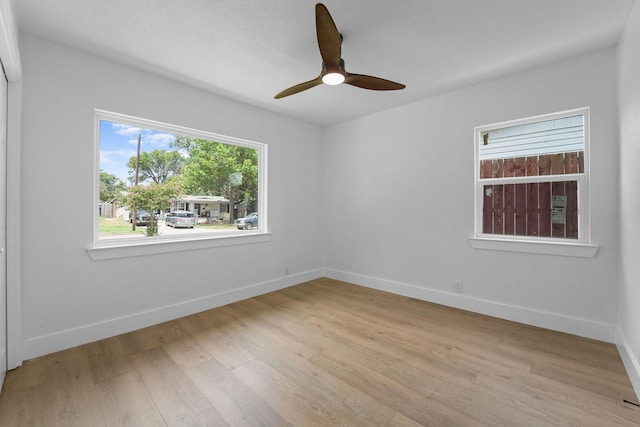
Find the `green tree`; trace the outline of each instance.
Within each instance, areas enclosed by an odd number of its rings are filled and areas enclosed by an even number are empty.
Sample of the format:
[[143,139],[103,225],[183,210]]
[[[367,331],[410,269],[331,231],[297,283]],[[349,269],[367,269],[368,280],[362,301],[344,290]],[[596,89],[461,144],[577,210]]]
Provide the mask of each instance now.
[[177,148],[179,152],[181,152],[183,156],[188,157],[193,149],[197,148],[201,139],[194,138],[181,135],[176,135],[174,141],[169,145],[173,148]]
[[126,184],[115,175],[100,170],[100,202],[109,202],[118,197],[121,190],[123,190],[126,188]]
[[[182,174],[182,188],[187,194],[202,195],[219,195],[227,198],[233,207],[237,201],[245,201],[249,207],[257,202],[258,176],[257,150],[249,148],[207,140],[184,137],[177,137],[174,146],[182,150],[188,155]],[[231,220],[233,220],[233,210],[231,210]]]
[[[146,232],[147,236],[153,236],[158,234],[157,218],[154,213],[169,208],[172,200],[176,198],[180,193],[180,188],[177,183],[177,180],[172,180],[168,183],[164,184],[153,183],[147,186],[133,186],[125,198],[124,203],[128,206],[131,211],[136,212],[140,210],[146,210],[151,213],[151,218],[147,226]],[[135,220],[131,226],[135,227]]]
[[[173,176],[180,174],[184,161],[180,153],[176,151],[156,150],[149,152],[140,152],[138,183],[142,183],[149,181],[159,184],[165,183]],[[136,157],[132,156],[127,164],[129,171],[129,178],[132,183],[135,183]]]

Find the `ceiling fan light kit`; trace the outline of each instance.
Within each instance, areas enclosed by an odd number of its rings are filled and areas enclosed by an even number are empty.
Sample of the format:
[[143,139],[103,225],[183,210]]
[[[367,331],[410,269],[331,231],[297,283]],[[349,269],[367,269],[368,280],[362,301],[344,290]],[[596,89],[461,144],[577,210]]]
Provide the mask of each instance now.
[[359,74],[352,74],[345,71],[344,61],[341,57],[341,48],[342,38],[327,8],[319,2],[315,7],[316,19],[316,31],[319,49],[323,61],[321,74],[315,79],[295,85],[276,94],[273,98],[278,99],[298,93],[321,84],[334,85],[345,83],[364,89],[383,91],[404,89],[405,85],[377,77]]
[[346,80],[345,79],[344,75],[338,72],[331,72],[333,73],[328,73],[323,76],[322,77],[322,81],[324,84],[331,85],[338,85],[344,82]]

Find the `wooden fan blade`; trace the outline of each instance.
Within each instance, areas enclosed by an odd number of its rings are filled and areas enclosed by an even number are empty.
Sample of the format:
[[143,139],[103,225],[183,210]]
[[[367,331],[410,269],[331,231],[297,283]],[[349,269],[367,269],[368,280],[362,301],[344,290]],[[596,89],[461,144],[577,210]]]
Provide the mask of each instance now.
[[405,85],[388,80],[382,78],[359,74],[355,74],[347,73],[345,83],[362,88],[366,89],[382,91],[389,90],[396,90],[405,89]]
[[341,56],[341,36],[327,8],[319,2],[316,6],[316,29],[319,48],[323,61],[327,69],[331,70],[339,68]]
[[282,91],[274,96],[274,99],[278,99],[292,95],[298,93],[316,86],[322,84],[322,79],[319,75],[318,77],[312,80],[295,85]]

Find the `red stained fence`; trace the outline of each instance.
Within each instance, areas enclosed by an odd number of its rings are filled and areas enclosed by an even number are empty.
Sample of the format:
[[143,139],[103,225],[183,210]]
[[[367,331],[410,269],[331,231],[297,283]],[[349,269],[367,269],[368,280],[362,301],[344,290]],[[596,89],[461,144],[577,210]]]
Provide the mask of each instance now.
[[[578,188],[577,181],[573,181],[556,181],[537,183],[529,183],[485,185],[483,189],[483,233],[488,234],[552,237],[578,239]],[[572,174],[584,172],[584,153],[580,151],[528,157],[488,160],[481,161],[480,170],[480,178],[497,178]]]

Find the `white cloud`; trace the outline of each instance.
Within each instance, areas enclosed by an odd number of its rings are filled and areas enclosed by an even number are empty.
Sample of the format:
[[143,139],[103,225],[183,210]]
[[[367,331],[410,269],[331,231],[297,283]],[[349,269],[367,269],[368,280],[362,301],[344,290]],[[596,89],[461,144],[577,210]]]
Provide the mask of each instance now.
[[128,135],[139,134],[142,130],[141,128],[124,124],[118,123],[112,123],[112,127],[113,127],[115,133],[119,135]]
[[100,165],[109,164],[115,164],[119,165],[123,163],[123,159],[125,159],[125,163],[130,158],[136,155],[136,150],[126,150],[121,150],[106,151],[100,150]]
[[171,143],[175,141],[175,135],[170,134],[166,133],[154,133],[150,135],[145,135],[144,143],[154,146],[167,146]]
[[[152,147],[156,149],[159,148],[168,147],[170,143],[175,142],[175,135],[160,132],[152,130],[142,130],[141,144],[144,148],[144,146],[148,146]],[[127,133],[122,133],[122,135],[130,135],[133,137],[127,140],[128,145],[137,146],[138,141],[139,128],[134,128],[138,130],[137,132],[124,131]]]
[[135,138],[130,139],[126,142],[130,145],[137,146],[138,139],[137,137]]

